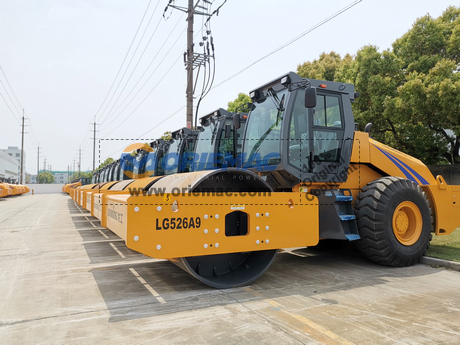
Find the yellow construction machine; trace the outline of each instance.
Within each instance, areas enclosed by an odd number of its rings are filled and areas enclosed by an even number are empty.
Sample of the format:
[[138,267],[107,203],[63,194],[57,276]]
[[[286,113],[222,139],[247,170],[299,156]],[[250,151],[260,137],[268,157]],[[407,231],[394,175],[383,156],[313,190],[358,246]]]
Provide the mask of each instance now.
[[14,183],[14,179],[13,181],[8,179],[4,180],[0,180],[0,198],[2,197],[6,197],[11,196],[20,195],[28,193],[30,190],[26,185],[22,185]]
[[272,263],[277,252],[282,248],[315,246],[322,240],[355,241],[362,253],[375,262],[391,266],[407,266],[417,263],[426,252],[433,234],[447,236],[459,226],[460,186],[449,186],[441,176],[435,177],[421,161],[376,141],[369,136],[370,125],[362,132],[356,130],[351,104],[358,95],[351,84],[304,79],[291,72],[250,92],[252,103],[244,132],[242,152],[230,166],[237,167],[185,173],[145,179],[140,195],[107,193],[98,201],[99,215],[105,226],[125,240],[127,247],[152,257],[168,259],[204,283],[217,288],[228,288],[249,284],[261,276]]

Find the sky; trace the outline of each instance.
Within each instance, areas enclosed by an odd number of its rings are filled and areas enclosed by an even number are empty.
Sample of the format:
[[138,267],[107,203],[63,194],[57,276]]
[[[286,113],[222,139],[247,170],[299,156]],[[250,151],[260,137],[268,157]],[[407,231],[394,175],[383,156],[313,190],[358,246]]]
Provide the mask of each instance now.
[[[40,147],[40,170],[45,162],[54,170],[73,170],[74,160],[78,161],[81,148],[81,170],[91,170],[93,162],[93,122],[96,117],[96,166],[107,157],[118,158],[125,147],[134,142],[148,142],[160,137],[164,132],[178,130],[186,124],[185,104],[186,74],[182,56],[186,48],[186,15],[176,10],[168,10],[165,20],[162,12],[170,0],[1,0],[0,8],[0,149],[21,145],[20,117],[24,108],[26,117],[25,138],[26,172],[36,174],[38,146]],[[391,48],[391,44],[409,30],[417,18],[428,14],[437,18],[453,1],[436,0],[363,0],[350,9],[281,50],[260,61],[232,79],[227,79],[355,1],[329,0],[322,1],[296,0],[228,0],[210,22],[215,46],[216,66],[215,87],[200,104],[199,118],[219,108],[224,108],[242,92],[247,92],[290,71],[295,71],[298,64],[316,59],[323,52],[334,51],[342,55],[355,53],[364,46],[371,44],[382,50]],[[202,17],[196,16],[194,28],[197,48],[201,35]],[[215,0],[211,9],[216,9],[224,0]],[[186,6],[187,0],[176,0],[176,5]]]

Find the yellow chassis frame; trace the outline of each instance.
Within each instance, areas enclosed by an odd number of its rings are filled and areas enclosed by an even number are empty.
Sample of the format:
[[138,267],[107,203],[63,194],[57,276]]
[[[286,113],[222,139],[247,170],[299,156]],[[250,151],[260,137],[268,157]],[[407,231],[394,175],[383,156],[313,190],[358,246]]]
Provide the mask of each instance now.
[[[316,197],[306,197],[306,193],[268,193],[254,196],[235,193],[223,196],[192,193],[175,196],[171,194],[135,196],[111,194],[103,195],[107,217],[107,227],[124,240],[129,248],[155,258],[170,259],[170,258],[265,250],[303,246],[315,246],[319,240],[319,222],[318,201]],[[245,212],[248,216],[248,233],[242,236],[226,236],[225,220],[227,215],[236,211]]]

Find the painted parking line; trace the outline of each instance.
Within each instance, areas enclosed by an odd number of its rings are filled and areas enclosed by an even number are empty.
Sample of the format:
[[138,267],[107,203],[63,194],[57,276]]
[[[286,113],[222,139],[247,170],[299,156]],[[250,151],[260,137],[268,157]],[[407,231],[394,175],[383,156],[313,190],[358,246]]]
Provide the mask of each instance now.
[[100,230],[97,230],[107,239],[108,239],[110,238],[106,235]]
[[166,302],[156,291],[139,275],[135,269],[131,268],[129,269],[144,286],[161,304],[165,304]]
[[318,332],[331,339],[335,342],[344,345],[354,345],[354,343],[349,341],[346,339],[334,333],[326,327],[322,326],[303,316],[288,311],[284,309],[284,306],[277,302],[273,300],[267,300],[268,303],[274,307],[278,308],[282,312],[288,316],[299,321],[310,328]]
[[126,258],[118,249],[113,243],[110,243],[110,244],[115,251],[123,258]]

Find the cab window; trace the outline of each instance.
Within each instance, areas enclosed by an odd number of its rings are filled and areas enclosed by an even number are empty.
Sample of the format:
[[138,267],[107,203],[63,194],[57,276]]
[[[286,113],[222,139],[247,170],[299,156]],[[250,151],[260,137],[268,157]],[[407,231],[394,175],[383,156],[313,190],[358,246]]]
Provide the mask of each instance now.
[[317,105],[315,109],[313,120],[313,126],[334,127],[342,127],[341,117],[340,114],[339,97],[334,95],[317,95]]

